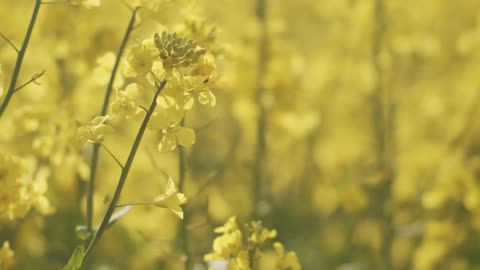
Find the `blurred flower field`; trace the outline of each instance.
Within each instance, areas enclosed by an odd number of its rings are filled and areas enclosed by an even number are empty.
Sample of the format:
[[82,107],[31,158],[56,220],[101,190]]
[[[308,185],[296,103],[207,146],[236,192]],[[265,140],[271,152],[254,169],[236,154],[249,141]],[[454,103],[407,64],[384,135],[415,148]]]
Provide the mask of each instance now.
[[134,0],[0,0],[0,270],[58,269],[73,270],[390,270],[480,270],[480,28],[480,1],[474,0]]

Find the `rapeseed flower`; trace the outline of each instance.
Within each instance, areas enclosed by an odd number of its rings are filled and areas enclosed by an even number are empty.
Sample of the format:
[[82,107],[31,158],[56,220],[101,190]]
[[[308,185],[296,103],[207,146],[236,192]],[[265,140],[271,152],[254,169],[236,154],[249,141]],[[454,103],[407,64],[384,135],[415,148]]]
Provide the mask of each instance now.
[[169,178],[167,184],[166,188],[164,193],[154,198],[153,203],[155,206],[169,209],[172,212],[180,218],[183,219],[184,215],[182,208],[179,206],[185,204],[187,200],[186,196],[182,193],[178,192],[178,190],[172,178]]

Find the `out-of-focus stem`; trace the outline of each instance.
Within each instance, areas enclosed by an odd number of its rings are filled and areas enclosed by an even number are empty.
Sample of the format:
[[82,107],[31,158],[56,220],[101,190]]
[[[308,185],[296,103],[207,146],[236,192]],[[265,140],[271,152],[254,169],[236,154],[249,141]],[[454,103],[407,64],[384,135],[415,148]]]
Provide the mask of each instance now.
[[258,67],[257,80],[256,99],[258,106],[258,112],[256,142],[256,150],[254,162],[252,169],[252,183],[253,205],[253,217],[258,218],[261,214],[259,211],[259,203],[263,201],[264,185],[264,162],[266,155],[266,110],[263,97],[265,92],[264,81],[266,70],[267,61],[268,59],[267,50],[268,42],[267,29],[266,6],[267,8],[266,0],[258,0],[257,5],[257,17],[259,21],[261,29],[261,33],[258,56]]
[[391,190],[393,178],[393,170],[392,161],[389,154],[390,154],[393,142],[393,105],[391,101],[391,94],[385,86],[385,75],[382,68],[381,57],[383,42],[386,27],[384,5],[383,0],[376,0],[374,13],[375,17],[375,26],[372,49],[373,57],[373,65],[377,78],[377,82],[373,96],[373,106],[374,110],[373,115],[377,145],[377,160],[378,158],[377,168],[380,172],[383,180],[379,189],[378,193],[381,194],[379,205],[383,206],[379,209],[380,215],[383,221],[384,237],[382,252],[383,264],[383,269],[393,269],[391,249],[394,237],[393,218],[393,206],[391,202]]
[[94,235],[92,240],[86,251],[85,257],[84,261],[86,261],[91,254],[96,245],[103,235],[109,224],[110,219],[116,207],[121,195],[123,188],[128,176],[129,172],[134,160],[136,154],[151,116],[153,113],[157,104],[156,100],[158,96],[166,85],[166,80],[163,80],[157,87],[156,92],[154,96],[143,121],[142,122],[135,139],[119,179],[112,199],[107,210],[100,226],[98,230]]
[[[122,56],[131,33],[134,27],[137,11],[138,13],[139,7],[133,9],[131,17],[121,44],[117,54],[117,57],[111,74],[110,79],[105,92],[105,95],[100,115],[105,115],[107,111],[111,94],[112,92],[113,86],[119,65]],[[100,145],[94,143],[92,156],[90,164],[90,173],[87,192],[87,215],[86,213],[87,221],[87,231],[91,233],[93,226],[93,197],[94,193],[96,176],[99,157],[99,153]]]
[[[189,250],[189,246],[187,225],[189,221],[189,214],[187,209],[185,207],[184,212],[184,219],[179,222],[178,231],[178,235],[177,237],[178,243],[185,255],[184,262],[184,269],[189,270],[191,267],[191,255]],[[186,174],[186,158],[185,151],[182,147],[178,147],[178,160],[179,178],[179,182],[178,186],[179,192],[184,192],[185,188]],[[183,126],[184,121],[182,121]]]
[[19,50],[17,60],[14,69],[10,84],[3,101],[0,107],[0,117],[2,116],[10,102],[12,97],[15,92],[16,86],[22,65],[29,43],[33,30],[35,24],[37,19],[42,1],[40,0],[36,0],[33,11],[30,21],[21,49]]

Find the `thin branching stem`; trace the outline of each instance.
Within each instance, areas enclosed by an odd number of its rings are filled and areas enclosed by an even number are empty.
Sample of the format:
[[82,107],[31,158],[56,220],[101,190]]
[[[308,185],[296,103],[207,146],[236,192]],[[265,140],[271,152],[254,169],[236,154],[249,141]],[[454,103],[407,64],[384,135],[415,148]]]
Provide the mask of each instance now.
[[393,206],[391,202],[391,188],[394,175],[392,163],[390,156],[391,149],[393,142],[392,134],[393,132],[393,112],[391,98],[389,91],[385,84],[385,75],[381,63],[381,55],[386,28],[384,0],[376,0],[374,13],[375,17],[375,27],[373,35],[373,44],[372,48],[373,60],[373,66],[377,77],[377,81],[373,95],[373,117],[377,146],[377,166],[384,179],[377,193],[382,195],[378,198],[381,200],[378,205],[382,206],[379,210],[380,216],[383,220],[384,235],[382,249],[383,268],[388,269],[393,269],[391,249],[394,236],[393,219]]
[[107,152],[116,162],[123,170],[124,166],[122,164],[116,157],[113,153],[113,152],[108,149],[105,144],[101,143],[100,146],[102,146]]
[[139,105],[136,105],[144,111],[146,112],[149,110],[143,106]]
[[11,40],[7,38],[4,34],[0,32],[0,36],[15,50],[19,55],[20,51],[16,46],[15,46]]
[[19,86],[14,90],[14,93],[20,90],[31,83],[35,83],[35,84],[39,85],[39,83],[35,81],[44,75],[45,71],[40,72],[42,73],[34,74],[31,79]]
[[35,3],[30,21],[28,26],[27,31],[20,50],[19,50],[17,59],[9,86],[3,101],[0,107],[0,117],[2,116],[10,102],[12,97],[15,92],[16,86],[22,65],[29,43],[39,12],[41,4],[41,0],[36,0]]
[[[191,257],[189,250],[189,246],[187,225],[189,221],[189,214],[187,209],[185,207],[184,212],[184,220],[179,223],[179,230],[177,238],[179,242],[180,247],[185,254],[184,265],[184,270],[189,270],[191,267]],[[179,181],[178,188],[179,192],[185,192],[186,170],[186,155],[185,151],[182,147],[178,147],[178,159]],[[181,125],[185,124],[185,120],[182,120]]]
[[[105,95],[100,115],[105,115],[107,112],[108,106],[117,72],[123,53],[124,52],[131,33],[133,29],[136,18],[137,13],[140,8],[135,8],[132,13],[129,23],[121,44],[118,51],[116,60],[111,74],[110,79],[105,92]],[[99,156],[99,151],[100,145],[96,144],[93,147],[93,151],[91,160],[90,165],[90,174],[88,183],[87,194],[87,203],[86,224],[88,232],[92,232],[93,220],[93,209],[94,211],[93,202],[93,198],[95,186]]]
[[157,98],[160,93],[164,88],[167,82],[163,80],[160,85],[157,86],[156,92],[152,100],[152,102],[142,122],[128,156],[127,160],[119,178],[114,194],[100,226],[96,234],[94,234],[93,238],[88,247],[85,254],[85,261],[87,261],[92,252],[96,245],[103,235],[108,226],[111,217],[116,207],[125,184],[132,165],[137,152],[151,116],[156,108],[157,102],[156,103]]
[[146,205],[151,205],[155,203],[153,202],[131,202],[133,203],[119,204],[115,206],[116,208],[128,206]]

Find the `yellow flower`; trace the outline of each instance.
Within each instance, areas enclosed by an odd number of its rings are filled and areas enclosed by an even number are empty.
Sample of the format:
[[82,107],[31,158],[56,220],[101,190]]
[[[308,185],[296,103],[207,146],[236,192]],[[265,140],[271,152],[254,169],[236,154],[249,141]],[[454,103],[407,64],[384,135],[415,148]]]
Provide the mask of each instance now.
[[208,87],[208,81],[203,77],[196,76],[198,77],[185,76],[184,80],[183,88],[185,92],[185,96],[186,96],[183,107],[186,109],[192,109],[195,99],[200,105],[209,105],[212,107],[216,107],[216,98],[215,96]]
[[143,89],[137,84],[133,83],[129,85],[124,91],[115,91],[115,98],[111,105],[111,111],[112,117],[122,117],[127,119],[134,118],[138,116],[142,115],[143,111],[140,107],[139,108],[133,100],[140,96]]
[[250,270],[250,262],[248,250],[242,248],[230,262],[228,266],[228,270]]
[[0,250],[0,269],[3,270],[8,270],[13,269],[14,265],[15,267],[14,253],[10,248],[9,242],[7,241],[6,240],[3,244],[2,248]]
[[28,192],[24,184],[22,184],[22,178],[26,176],[27,172],[25,165],[21,160],[13,156],[2,154],[0,154],[0,186],[2,187],[0,190],[0,220],[13,220],[24,216],[30,208],[27,198]]
[[184,116],[184,112],[176,107],[172,107],[164,109],[160,107],[158,107],[152,115],[150,120],[148,124],[149,129],[154,130],[165,129],[169,127],[178,123],[180,123]]
[[83,146],[86,142],[97,143],[102,143],[105,134],[113,132],[113,128],[105,123],[112,118],[109,114],[104,116],[99,116],[94,118],[90,121],[88,125],[78,128],[76,136],[76,145],[79,147]]
[[239,229],[236,220],[236,216],[232,216],[234,217],[229,218],[225,224],[224,225],[224,226],[217,227],[214,231],[216,233],[229,233],[235,231]]
[[196,139],[196,135],[193,129],[187,128],[175,124],[165,129],[163,129],[158,132],[158,136],[160,140],[159,145],[158,143],[158,148],[160,152],[171,151],[175,150],[178,145],[185,147],[190,147],[195,143]]
[[[97,58],[96,63],[96,67],[94,68],[92,76],[95,83],[99,86],[106,86],[110,80],[112,71],[117,57],[114,52],[108,52]],[[120,88],[124,83],[124,78],[121,74],[117,74],[115,78],[114,84],[114,88]]]
[[194,130],[180,125],[184,115],[183,110],[173,107],[163,108],[160,106],[152,115],[149,125],[150,129],[158,130],[157,135],[159,139],[158,148],[160,152],[166,152],[175,150],[178,144],[184,147],[189,147],[195,143],[196,135]]
[[154,61],[154,57],[152,54],[152,49],[153,43],[146,39],[145,41],[131,48],[128,52],[126,56],[126,63],[124,71],[124,75],[127,77],[134,77],[145,76],[149,73],[153,66]]
[[274,238],[278,235],[276,230],[269,230],[263,227],[259,221],[255,221],[251,223],[251,227],[252,231],[251,235],[248,239],[249,243],[251,244],[258,245],[262,245],[269,240]]
[[[47,183],[48,171],[44,168],[37,168],[37,165],[22,159],[12,156],[0,154],[0,186],[2,187],[0,190],[0,221],[6,220],[11,221],[24,217],[33,206],[42,214],[48,214],[52,213],[54,209],[50,206],[50,202],[45,196],[48,187]],[[32,172],[36,172],[31,176]]]
[[278,258],[276,269],[279,270],[301,270],[301,266],[298,260],[296,253],[291,251],[286,254],[284,248],[282,244],[276,241],[273,245]]
[[101,5],[101,0],[70,0],[70,3],[76,5],[80,5],[87,8],[98,7]]
[[35,208],[42,214],[47,215],[52,214],[55,210],[48,199],[45,195],[48,189],[47,179],[51,173],[49,168],[45,167],[38,169],[34,179],[29,186],[29,196],[32,203]]
[[205,255],[204,260],[208,261],[220,259],[229,259],[237,254],[242,248],[243,242],[242,243],[243,234],[239,229],[236,221],[236,217],[234,216],[227,221],[224,226],[219,227],[215,229],[215,233],[223,234],[215,238],[213,245],[213,252],[209,254]]
[[130,83],[132,84],[127,85],[124,91],[125,94],[127,98],[134,101],[137,100],[143,96],[144,90],[143,86],[139,84],[135,83]]
[[198,75],[203,76],[207,76],[213,74],[213,73],[216,69],[215,59],[213,55],[209,54],[206,54],[199,57],[197,66],[193,71],[192,69],[191,75],[196,76]]
[[172,178],[169,178],[168,181],[165,192],[155,198],[153,204],[158,207],[167,208],[175,214],[180,218],[183,219],[183,211],[180,205],[186,204],[187,199],[183,193],[179,193]]

